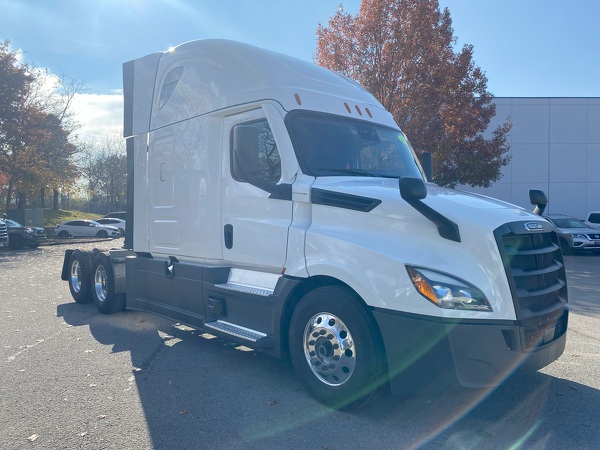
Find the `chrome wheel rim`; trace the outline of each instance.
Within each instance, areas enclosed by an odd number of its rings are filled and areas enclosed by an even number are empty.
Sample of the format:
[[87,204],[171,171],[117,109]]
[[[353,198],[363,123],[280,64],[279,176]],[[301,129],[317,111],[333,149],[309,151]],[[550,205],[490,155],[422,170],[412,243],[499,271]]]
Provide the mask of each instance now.
[[71,266],[71,284],[72,288],[75,293],[79,293],[81,289],[81,266],[79,260],[74,260]]
[[96,294],[97,299],[102,302],[106,301],[107,295],[107,273],[103,265],[99,265],[96,270],[94,276],[94,286]]
[[352,337],[346,325],[336,316],[330,313],[322,312],[312,317],[308,322],[304,332],[303,341],[304,352],[308,365],[317,378],[325,384],[331,386],[340,386],[347,382],[351,377],[354,371],[356,363],[356,351]]

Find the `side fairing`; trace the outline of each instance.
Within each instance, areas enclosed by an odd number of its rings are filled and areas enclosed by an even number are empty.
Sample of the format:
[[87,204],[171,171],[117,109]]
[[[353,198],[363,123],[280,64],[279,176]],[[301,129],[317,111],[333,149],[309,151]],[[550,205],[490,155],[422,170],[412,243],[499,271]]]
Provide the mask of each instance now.
[[151,132],[149,138],[147,172],[147,237],[149,251],[156,255],[170,255],[219,260],[222,259],[220,221],[220,153],[208,149],[220,148],[221,120],[205,116],[198,117]]

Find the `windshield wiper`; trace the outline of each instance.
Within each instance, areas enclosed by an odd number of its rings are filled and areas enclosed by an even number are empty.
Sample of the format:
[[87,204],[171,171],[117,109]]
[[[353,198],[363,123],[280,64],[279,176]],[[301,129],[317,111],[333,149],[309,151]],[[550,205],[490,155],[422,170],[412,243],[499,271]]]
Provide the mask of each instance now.
[[354,168],[350,169],[325,168],[321,169],[317,169],[317,171],[322,172],[330,172],[346,174],[353,175],[358,175],[362,176],[375,177],[375,175],[369,172],[359,169]]

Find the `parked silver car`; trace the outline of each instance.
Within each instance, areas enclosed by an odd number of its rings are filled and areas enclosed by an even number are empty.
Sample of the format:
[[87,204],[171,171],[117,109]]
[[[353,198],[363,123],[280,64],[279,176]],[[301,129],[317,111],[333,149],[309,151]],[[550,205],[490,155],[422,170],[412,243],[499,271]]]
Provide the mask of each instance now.
[[561,247],[564,253],[568,253],[575,250],[590,250],[600,254],[600,230],[588,227],[585,223],[573,217],[559,214],[544,216],[557,228]]
[[94,236],[102,238],[113,237],[117,237],[121,236],[119,229],[115,227],[101,224],[91,220],[72,220],[58,224],[54,230],[54,235],[60,238]]

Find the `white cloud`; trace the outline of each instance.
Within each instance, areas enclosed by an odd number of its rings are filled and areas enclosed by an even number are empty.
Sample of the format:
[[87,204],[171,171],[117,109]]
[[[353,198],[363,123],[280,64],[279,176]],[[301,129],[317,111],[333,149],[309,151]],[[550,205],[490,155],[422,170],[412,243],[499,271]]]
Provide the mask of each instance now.
[[77,94],[74,99],[73,106],[73,110],[76,116],[76,120],[81,124],[81,128],[77,132],[80,139],[85,142],[100,141],[104,139],[107,135],[122,131],[123,125],[123,96],[120,92],[113,94]]

